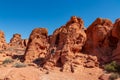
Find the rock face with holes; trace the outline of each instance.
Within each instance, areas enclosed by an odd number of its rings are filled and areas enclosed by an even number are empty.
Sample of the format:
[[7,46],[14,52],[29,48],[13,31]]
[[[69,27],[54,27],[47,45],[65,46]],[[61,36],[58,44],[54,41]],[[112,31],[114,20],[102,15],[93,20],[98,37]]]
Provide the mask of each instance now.
[[[88,66],[95,67],[97,63],[97,57],[96,59],[92,57],[91,58],[93,59],[88,58],[88,56],[81,53],[80,53],[82,50],[84,44],[85,44],[87,37],[86,39],[86,35],[84,29],[84,24],[82,19],[80,18],[78,18],[74,16],[72,17],[71,18],[69,22],[67,22],[67,24],[56,30],[55,31],[51,37],[50,39],[50,43],[49,54],[47,58],[49,60],[45,63],[44,68],[48,68],[47,69],[51,68],[55,66],[61,66],[63,71],[75,71],[76,67],[80,67],[79,64],[83,65],[83,64],[88,67]],[[87,64],[86,60],[88,59],[89,64],[87,66]],[[86,65],[85,63],[86,61]]]
[[22,39],[20,34],[14,34],[10,41],[9,46],[10,47],[16,47],[25,48],[27,46],[28,40],[29,39]]
[[5,38],[4,32],[2,31],[0,31],[0,50],[3,50],[7,48],[7,44]]
[[99,60],[103,62],[107,62],[109,61],[109,57],[112,53],[112,49],[114,45],[112,47],[111,42],[112,41],[111,37],[112,39],[111,34],[111,30],[113,27],[113,25],[111,21],[107,19],[97,18],[87,29],[86,31],[87,39],[86,43],[84,47],[84,53],[86,53],[92,55],[97,56]]
[[29,40],[26,51],[25,52],[25,62],[30,63],[30,62],[34,62],[35,60],[45,58],[46,54],[47,56],[48,46],[49,48],[48,39],[48,33],[47,29],[43,28],[37,28],[33,30],[29,38]]
[[44,28],[37,28],[33,30],[30,36],[26,51],[24,56],[25,62],[28,62],[42,61],[42,65],[40,62],[37,62],[42,66],[47,69],[51,69],[57,66],[62,68],[62,71],[71,71],[73,72],[78,70],[76,69],[80,69],[81,66],[89,68],[91,68],[99,66],[99,62],[100,64],[104,64],[110,62],[114,60],[118,62],[119,63],[120,62],[119,55],[119,48],[120,43],[119,39],[120,35],[119,33],[120,19],[117,19],[114,25],[110,20],[106,19],[98,18],[86,29],[84,27],[84,23],[82,19],[75,16],[73,16],[66,24],[59,28],[54,31],[53,35],[48,36],[47,30]]

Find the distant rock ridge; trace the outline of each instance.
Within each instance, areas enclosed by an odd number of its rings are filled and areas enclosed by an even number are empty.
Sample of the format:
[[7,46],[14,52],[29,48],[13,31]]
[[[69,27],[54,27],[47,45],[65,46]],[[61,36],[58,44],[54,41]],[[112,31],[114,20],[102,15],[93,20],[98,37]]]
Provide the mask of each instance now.
[[11,47],[18,47],[23,48],[27,46],[28,40],[29,39],[22,39],[20,34],[14,34],[10,41],[10,43],[8,45]]
[[14,34],[9,43],[6,43],[5,36],[3,31],[0,31],[0,64],[2,64],[4,60],[9,58],[9,59],[13,58],[14,59],[21,59],[19,60],[23,59],[23,57],[26,47],[27,47],[28,39],[22,39],[20,34]]
[[24,61],[24,62],[29,63],[35,63],[40,66],[41,66],[46,69],[54,69],[54,67],[60,67],[62,71],[74,72],[79,71],[77,70],[82,68],[80,67],[84,67],[91,68],[98,67],[103,64],[105,64],[112,61],[116,61],[119,65],[120,63],[120,19],[117,19],[114,24],[108,19],[98,18],[87,28],[84,27],[84,22],[82,19],[75,16],[72,16],[68,22],[64,25],[54,31],[53,34],[49,36],[46,28],[35,28],[30,35],[29,39],[21,39],[21,35],[19,34],[14,34],[12,39],[11,39],[9,44],[6,43],[4,35],[4,32],[0,31],[0,49],[6,49],[6,46],[12,47],[13,46],[22,47],[20,48],[25,48]]

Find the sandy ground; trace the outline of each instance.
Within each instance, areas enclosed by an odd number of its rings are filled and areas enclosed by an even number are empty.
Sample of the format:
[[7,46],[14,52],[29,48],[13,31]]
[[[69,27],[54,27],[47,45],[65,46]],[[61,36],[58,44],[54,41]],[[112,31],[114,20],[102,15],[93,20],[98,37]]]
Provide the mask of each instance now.
[[79,71],[78,71],[75,73],[68,72],[64,72],[58,71],[61,69],[57,68],[53,69],[55,70],[51,70],[49,71],[34,67],[35,66],[29,66],[22,68],[17,68],[6,66],[8,67],[1,66],[0,69],[0,80],[98,80],[98,75],[99,77],[102,73],[102,70],[98,68],[90,68],[92,69],[88,68],[83,68]]

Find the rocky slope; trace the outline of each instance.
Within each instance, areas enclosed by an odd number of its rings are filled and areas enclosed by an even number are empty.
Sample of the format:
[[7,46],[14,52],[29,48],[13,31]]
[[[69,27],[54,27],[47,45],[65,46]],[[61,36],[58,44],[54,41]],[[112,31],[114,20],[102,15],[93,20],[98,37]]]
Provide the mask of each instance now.
[[[47,76],[50,78],[54,72],[58,71],[62,71],[62,73],[69,73],[73,72],[76,76],[78,72],[80,74],[78,75],[84,74],[84,78],[80,77],[79,78],[79,79],[75,77],[74,76],[72,80],[80,80],[78,79],[86,80],[85,75],[90,76],[89,80],[90,79],[94,78],[94,80],[98,80],[98,78],[102,73],[101,66],[112,61],[116,61],[119,65],[120,63],[120,19],[117,19],[113,24],[110,20],[106,19],[98,18],[86,29],[84,26],[84,23],[82,19],[75,16],[74,16],[70,18],[70,19],[67,23],[54,31],[52,35],[48,35],[48,33],[47,29],[43,28],[38,28],[34,29],[30,35],[29,39],[22,39],[20,34],[14,34],[12,40],[11,38],[10,43],[6,43],[5,39],[4,32],[0,31],[0,60],[1,64],[6,58],[17,59],[28,65],[28,69],[30,65],[31,66],[38,67],[36,68],[42,72],[43,69],[43,72],[47,70],[47,74],[51,71],[52,73]],[[44,74],[39,72],[35,72],[37,76],[37,78],[32,80],[45,80],[38,77],[39,76],[46,76],[46,75],[41,75]],[[14,75],[15,78],[15,74],[10,73],[8,77],[12,79],[7,79],[10,80],[14,80],[10,77],[10,76]],[[20,75],[16,68],[15,72],[17,73],[16,76]],[[52,80],[58,80],[60,79],[54,78],[49,79]],[[24,73],[23,74],[27,76],[24,77],[28,77],[29,76]],[[61,72],[60,73],[58,72],[59,76]],[[99,71],[95,71],[95,69],[97,70]],[[65,80],[69,80],[71,79],[67,79]],[[97,72],[96,73],[96,74],[93,73]]]

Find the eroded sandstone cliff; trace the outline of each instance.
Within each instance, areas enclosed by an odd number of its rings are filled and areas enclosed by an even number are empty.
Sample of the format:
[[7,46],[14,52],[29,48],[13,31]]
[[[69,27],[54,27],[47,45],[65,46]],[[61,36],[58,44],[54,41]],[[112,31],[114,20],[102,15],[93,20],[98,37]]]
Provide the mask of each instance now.
[[22,39],[20,34],[14,34],[12,40],[11,38],[10,43],[7,44],[5,40],[4,32],[0,31],[0,50],[4,50],[12,47],[19,47],[19,49],[24,49],[24,54],[21,55],[24,57],[20,58],[27,63],[34,63],[46,69],[54,69],[54,67],[60,67],[62,71],[74,72],[81,68],[82,67],[92,68],[97,67],[103,64],[105,64],[112,61],[115,61],[120,64],[120,19],[117,19],[114,24],[108,19],[97,18],[87,29],[84,27],[84,23],[82,19],[75,16],[72,16],[68,22],[64,25],[54,31],[52,35],[49,36],[48,33],[47,29],[43,28],[38,28],[34,29],[30,35],[29,39]]

